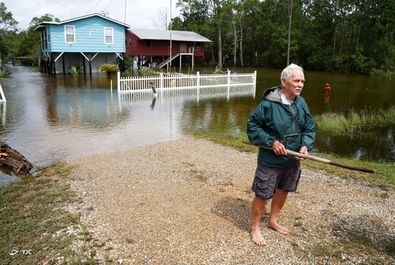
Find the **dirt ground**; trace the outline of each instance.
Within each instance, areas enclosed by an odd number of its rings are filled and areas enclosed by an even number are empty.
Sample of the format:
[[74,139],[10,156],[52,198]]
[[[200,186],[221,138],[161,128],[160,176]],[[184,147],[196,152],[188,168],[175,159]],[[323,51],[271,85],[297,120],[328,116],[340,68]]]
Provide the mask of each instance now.
[[291,233],[285,237],[264,226],[266,215],[262,221],[262,232],[267,242],[266,246],[260,247],[251,242],[249,233],[250,219],[250,202],[253,197],[251,186],[256,164],[256,154],[244,153],[203,140],[186,137],[181,139],[135,149],[125,152],[86,157],[69,163],[74,166],[72,187],[77,191],[82,201],[74,210],[81,212],[82,220],[92,234],[91,250],[98,264],[395,264],[395,190],[327,175],[321,172],[303,169],[298,191],[289,195],[279,221],[290,229]]

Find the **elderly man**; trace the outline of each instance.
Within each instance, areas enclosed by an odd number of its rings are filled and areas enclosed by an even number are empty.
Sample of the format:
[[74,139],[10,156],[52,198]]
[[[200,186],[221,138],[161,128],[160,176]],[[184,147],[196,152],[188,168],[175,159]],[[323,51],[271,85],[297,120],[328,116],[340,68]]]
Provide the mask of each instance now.
[[286,200],[288,192],[296,191],[300,175],[300,160],[287,156],[286,149],[306,154],[311,150],[315,135],[315,124],[304,99],[300,96],[305,82],[303,68],[294,64],[290,64],[281,73],[281,86],[272,87],[264,92],[262,100],[248,119],[247,128],[248,138],[252,144],[260,146],[258,156],[258,162],[252,187],[255,194],[251,207],[251,240],[258,245],[265,245],[266,243],[261,233],[260,222],[264,212],[266,201],[272,198],[270,213],[266,226],[284,235],[288,234],[288,229],[278,223],[278,216]]

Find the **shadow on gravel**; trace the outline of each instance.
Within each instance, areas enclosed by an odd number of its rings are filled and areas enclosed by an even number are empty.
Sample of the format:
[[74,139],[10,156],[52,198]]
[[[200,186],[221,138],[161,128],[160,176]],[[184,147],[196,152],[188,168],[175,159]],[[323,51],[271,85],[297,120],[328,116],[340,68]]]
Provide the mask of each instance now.
[[211,212],[225,219],[230,221],[240,229],[249,231],[250,207],[250,202],[244,199],[231,197],[225,197],[215,203],[214,206],[211,210]]
[[345,218],[340,219],[337,223],[332,226],[331,230],[331,234],[335,236],[344,242],[348,242],[353,243],[360,246],[364,248],[369,248],[373,251],[378,251],[386,254],[390,256],[395,257],[395,235],[391,233],[389,228],[379,219],[373,216],[364,215],[362,216],[348,216]]

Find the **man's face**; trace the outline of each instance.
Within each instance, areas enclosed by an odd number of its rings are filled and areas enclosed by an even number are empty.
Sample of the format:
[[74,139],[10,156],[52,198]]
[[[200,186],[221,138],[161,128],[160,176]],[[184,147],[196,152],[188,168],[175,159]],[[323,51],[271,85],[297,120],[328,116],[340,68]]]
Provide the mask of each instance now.
[[303,72],[300,70],[293,70],[293,73],[292,78],[289,79],[284,81],[284,80],[281,81],[283,86],[285,90],[285,95],[291,98],[293,98],[300,95],[304,86],[305,79],[304,76]]

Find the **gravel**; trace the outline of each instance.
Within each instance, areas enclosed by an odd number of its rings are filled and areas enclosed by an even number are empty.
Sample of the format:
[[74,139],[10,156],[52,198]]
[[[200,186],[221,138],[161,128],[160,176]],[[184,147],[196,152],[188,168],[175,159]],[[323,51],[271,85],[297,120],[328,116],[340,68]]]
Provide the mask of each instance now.
[[267,242],[266,246],[261,247],[252,243],[249,235],[250,205],[253,195],[250,189],[256,165],[256,154],[244,153],[203,140],[187,137],[181,139],[138,148],[129,151],[92,156],[69,162],[73,167],[72,186],[81,198],[81,203],[73,208],[81,213],[81,220],[92,234],[89,250],[98,264],[395,264],[395,209],[394,205],[395,191],[362,182],[327,175],[321,172],[303,169],[298,191],[290,194],[281,214],[279,222],[290,228],[291,234],[283,236],[264,226],[267,215],[262,220],[262,232]]

